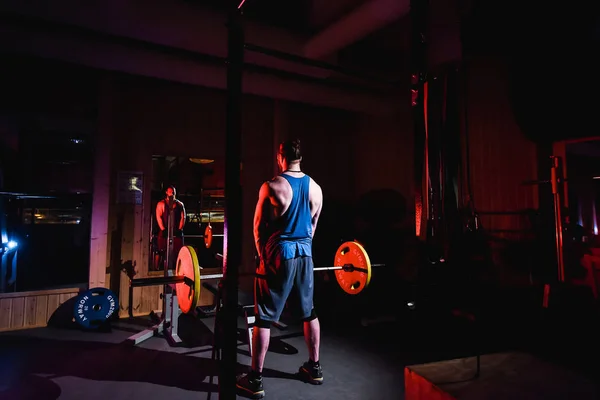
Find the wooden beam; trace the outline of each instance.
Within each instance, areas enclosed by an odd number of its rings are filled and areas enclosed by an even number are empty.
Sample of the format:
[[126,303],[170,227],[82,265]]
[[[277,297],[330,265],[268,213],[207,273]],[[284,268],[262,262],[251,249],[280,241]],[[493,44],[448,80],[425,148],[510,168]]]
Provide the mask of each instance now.
[[107,250],[110,197],[111,167],[111,151],[113,124],[113,84],[111,76],[107,74],[99,82],[98,125],[94,139],[94,175],[91,229],[90,234],[90,248],[89,287],[106,287]]

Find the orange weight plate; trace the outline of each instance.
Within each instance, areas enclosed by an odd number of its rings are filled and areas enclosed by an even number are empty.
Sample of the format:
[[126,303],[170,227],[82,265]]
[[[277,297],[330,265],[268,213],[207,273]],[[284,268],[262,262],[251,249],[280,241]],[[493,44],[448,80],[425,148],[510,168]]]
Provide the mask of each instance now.
[[342,244],[338,249],[335,255],[334,266],[340,266],[351,265],[360,270],[348,271],[343,269],[334,271],[338,283],[343,290],[348,294],[355,295],[359,293],[369,285],[371,278],[371,263],[368,254],[362,245],[354,241],[350,241]]
[[177,299],[179,306],[183,313],[188,313],[195,310],[199,302],[201,285],[200,274],[200,268],[196,252],[194,248],[190,246],[183,246],[179,252],[176,267],[176,276],[187,276],[193,283],[191,286],[182,282],[176,284]]
[[208,224],[205,229],[204,234],[204,238],[205,246],[207,249],[211,247],[212,243],[212,237],[213,239],[212,232],[212,226],[209,224]]

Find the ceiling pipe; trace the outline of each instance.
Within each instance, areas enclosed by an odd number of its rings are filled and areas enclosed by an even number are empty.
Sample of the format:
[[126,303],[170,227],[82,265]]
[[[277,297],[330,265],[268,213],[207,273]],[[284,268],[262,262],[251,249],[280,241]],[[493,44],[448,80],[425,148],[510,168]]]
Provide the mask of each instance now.
[[304,47],[304,55],[309,58],[320,59],[333,55],[338,51],[360,40],[372,33],[401,18],[409,13],[410,7],[410,0],[369,0],[341,19],[326,28],[308,41]]

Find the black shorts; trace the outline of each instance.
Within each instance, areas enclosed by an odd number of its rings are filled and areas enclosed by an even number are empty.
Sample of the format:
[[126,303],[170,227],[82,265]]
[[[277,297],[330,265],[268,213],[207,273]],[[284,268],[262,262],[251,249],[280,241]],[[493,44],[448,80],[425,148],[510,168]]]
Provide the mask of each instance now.
[[285,260],[274,257],[271,261],[261,262],[255,281],[255,312],[260,320],[274,322],[278,321],[289,298],[293,314],[301,319],[306,319],[311,316],[313,309],[314,277],[312,257],[301,257]]

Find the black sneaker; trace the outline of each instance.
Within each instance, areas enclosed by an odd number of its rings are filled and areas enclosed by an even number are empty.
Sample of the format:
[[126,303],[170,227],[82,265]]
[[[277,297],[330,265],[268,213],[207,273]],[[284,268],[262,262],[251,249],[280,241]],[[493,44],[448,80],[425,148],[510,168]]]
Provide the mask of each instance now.
[[309,362],[306,362],[300,367],[299,372],[302,378],[307,382],[315,385],[319,385],[323,384],[323,379],[322,368],[320,365],[316,366]]
[[246,397],[253,399],[260,399],[264,397],[265,393],[263,387],[263,382],[262,378],[253,378],[248,374],[244,374],[237,379],[236,386],[240,395]]

